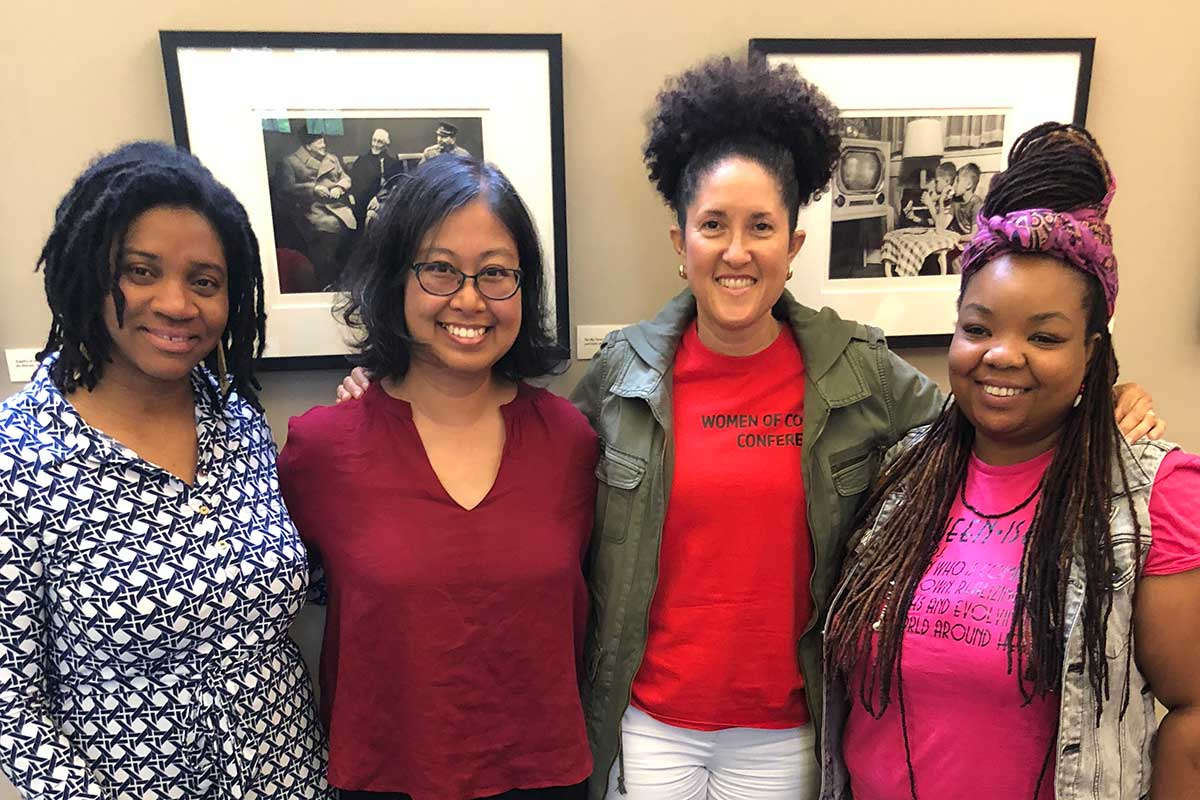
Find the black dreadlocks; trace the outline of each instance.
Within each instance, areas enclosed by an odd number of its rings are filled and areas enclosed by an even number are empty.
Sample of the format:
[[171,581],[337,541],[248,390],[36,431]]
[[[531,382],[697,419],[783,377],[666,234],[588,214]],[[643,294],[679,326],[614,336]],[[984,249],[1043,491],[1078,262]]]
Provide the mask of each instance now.
[[[1008,645],[1009,667],[1026,702],[1058,689],[1063,668],[1066,594],[1073,560],[1082,559],[1086,582],[1082,613],[1084,663],[1097,700],[1097,722],[1110,693],[1106,645],[1107,621],[1112,608],[1114,560],[1110,526],[1112,469],[1117,466],[1128,499],[1128,482],[1119,456],[1120,434],[1114,421],[1111,392],[1119,371],[1109,331],[1104,292],[1097,278],[1081,273],[1085,280],[1086,333],[1098,337],[1085,377],[1081,404],[1067,416],[1054,457],[1044,476],[1033,522],[1026,536]],[[849,677],[859,664],[870,664],[861,682],[849,686],[867,711],[881,717],[893,696],[894,678],[903,726],[905,715],[901,652],[908,613],[919,584],[937,550],[952,504],[965,478],[975,431],[958,406],[948,403],[925,437],[908,449],[886,470],[862,507],[844,570],[842,598],[832,611],[826,646],[836,668]],[[984,216],[1003,215],[1018,209],[1035,208],[1068,211],[1100,203],[1108,190],[1108,169],[1097,143],[1085,129],[1047,122],[1021,135],[1012,147],[1008,168],[994,177],[983,206]],[[873,533],[869,545],[854,551],[891,493],[903,490],[905,499]],[[1127,673],[1132,659],[1132,637],[1123,642]],[[1126,681],[1120,714],[1128,707],[1130,687]],[[916,780],[909,760],[910,789],[916,799]],[[1136,541],[1142,542],[1134,515]],[[877,639],[871,635],[878,619]]]
[[[56,209],[54,224],[35,267],[43,270],[46,296],[52,313],[52,324],[39,359],[58,349],[60,355],[50,370],[51,381],[67,394],[79,387],[94,388],[111,358],[112,341],[103,318],[104,297],[112,294],[119,324],[123,324],[125,300],[115,278],[113,256],[133,220],[146,210],[162,206],[191,208],[211,222],[222,244],[228,270],[229,316],[222,337],[231,387],[257,410],[262,410],[256,391],[262,390],[253,373],[254,359],[262,355],[265,339],[265,318],[262,274],[258,244],[241,203],[194,156],[163,143],[147,141],[127,144],[93,162],[75,181]],[[216,404],[224,403],[217,390],[206,383],[206,390]],[[217,359],[215,350],[204,361],[215,374]]]

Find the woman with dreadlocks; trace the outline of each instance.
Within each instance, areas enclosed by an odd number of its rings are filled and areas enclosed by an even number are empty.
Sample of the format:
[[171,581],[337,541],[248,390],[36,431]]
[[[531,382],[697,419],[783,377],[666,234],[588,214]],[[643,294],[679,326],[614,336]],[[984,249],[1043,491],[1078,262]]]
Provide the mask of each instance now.
[[143,142],[123,146],[87,167],[60,203],[39,260],[53,321],[34,380],[0,407],[0,762],[23,796],[34,798],[332,798],[326,782],[324,746],[303,661],[286,632],[304,597],[308,579],[306,555],[278,493],[274,449],[258,398],[251,364],[263,349],[264,318],[259,250],[242,205],[194,157],[163,144]]
[[[974,237],[964,252],[958,319],[948,358],[954,399],[935,421],[902,441],[863,507],[832,608],[826,638],[827,678],[823,798],[1035,798],[1177,798],[1194,796],[1200,776],[1200,559],[1200,459],[1162,441],[1125,444],[1113,420],[1110,396],[1118,368],[1108,327],[1117,294],[1116,261],[1106,214],[1116,184],[1096,142],[1083,128],[1047,122],[1016,140],[1006,169],[993,178]],[[1154,698],[1170,710],[1160,727],[1155,722]]]

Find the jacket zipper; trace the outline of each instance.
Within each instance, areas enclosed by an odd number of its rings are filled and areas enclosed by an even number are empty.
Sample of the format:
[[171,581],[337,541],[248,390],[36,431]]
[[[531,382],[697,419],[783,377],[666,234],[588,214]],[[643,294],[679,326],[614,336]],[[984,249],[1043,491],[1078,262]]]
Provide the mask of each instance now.
[[[653,405],[647,402],[649,408],[660,428],[665,434],[660,456],[659,478],[663,486],[663,519],[664,523],[669,496],[665,479],[665,458],[667,443],[667,435],[665,425]],[[618,721],[618,743],[617,756],[618,766],[617,789],[619,794],[628,795],[625,784],[623,749],[623,715]],[[661,554],[662,533],[660,529],[659,539],[652,577],[653,588],[646,607],[644,623],[644,629],[648,638],[649,619],[657,584]],[[628,709],[631,701],[632,685],[643,661],[646,645],[644,639],[637,666],[630,681],[626,695],[625,708]]]
[[[813,534],[816,530],[810,513],[811,505],[806,498],[806,518],[809,530],[810,541],[813,549],[813,569],[810,575],[809,586],[810,597],[813,601],[813,615],[800,635],[801,639],[816,626],[817,612],[813,582],[820,564],[818,544],[818,537]],[[810,445],[818,439],[827,425],[830,409],[826,409],[825,414],[811,441],[805,440],[805,451],[810,452]],[[811,475],[811,470],[802,470],[802,479],[807,487],[812,486]]]
[[[815,598],[814,581],[820,565],[820,555],[816,531],[811,514],[811,504],[807,498],[807,493],[812,486],[811,475],[813,470],[804,468],[802,459],[802,480],[806,488],[805,514],[809,532],[809,537],[813,553],[813,568],[810,575],[808,588],[813,607],[812,616],[797,638],[795,645],[795,657],[801,675],[804,681],[806,702],[810,718],[814,718],[814,701],[809,690],[809,679],[804,673],[804,664],[801,655],[801,641],[816,625],[819,612]],[[805,454],[811,454],[811,446],[818,440],[827,424],[831,410],[826,406],[825,413],[811,439],[805,438]],[[805,394],[815,390],[815,385],[806,385]],[[811,455],[808,455],[807,461],[811,465]]]
[[[832,596],[827,611],[832,612],[845,593],[847,582],[856,575],[859,570],[857,563],[850,573],[842,577],[836,590]],[[832,617],[832,613],[828,613],[821,630],[821,636],[823,641],[826,639]]]

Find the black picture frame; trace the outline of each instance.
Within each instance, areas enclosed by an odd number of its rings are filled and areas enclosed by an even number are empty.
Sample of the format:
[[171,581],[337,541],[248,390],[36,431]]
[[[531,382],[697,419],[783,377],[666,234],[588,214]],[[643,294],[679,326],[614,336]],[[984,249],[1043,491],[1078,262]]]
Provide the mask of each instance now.
[[[865,131],[877,113],[880,119],[905,116],[905,110],[918,109],[917,116],[958,120],[963,108],[1007,115],[1001,125],[1003,144],[986,151],[1003,169],[1012,140],[1022,131],[1048,118],[1085,125],[1095,50],[1095,38],[982,38],[859,39],[755,38],[748,40],[749,58],[793,64],[803,76],[821,88],[843,112],[843,120],[861,118]],[[900,347],[941,347],[950,344],[957,282],[945,265],[944,253],[940,272],[928,260],[915,276],[885,269],[886,277],[876,277],[864,253],[861,282],[842,280],[848,271],[835,268],[833,255],[847,238],[837,236],[834,204],[841,188],[837,172],[828,190],[802,211],[800,225],[809,229],[809,243],[825,247],[818,257],[806,246],[797,257],[789,287],[801,301],[811,305],[829,305],[843,315],[883,327],[891,344]],[[891,171],[898,156],[884,152],[883,187],[876,187],[877,206],[901,206],[899,185],[887,186],[889,180],[898,181],[902,168]],[[857,234],[860,241],[890,234],[898,208],[877,212],[881,220],[872,222],[884,233]],[[978,103],[963,95],[962,84],[979,91]],[[1021,75],[1041,70],[1041,82],[1023,81]],[[1052,99],[1022,102],[1048,92]],[[906,70],[914,70],[913,86],[906,83]],[[895,281],[897,292],[879,282]],[[869,220],[864,216],[858,227],[866,228]],[[894,266],[882,255],[883,267]],[[866,145],[871,134],[865,133],[861,144]],[[814,227],[827,236],[813,236]],[[988,74],[994,81],[977,79]],[[899,161],[909,163],[907,152]],[[870,250],[873,242],[859,247]]]
[[[413,64],[450,66],[437,73],[452,101],[446,108],[479,110],[483,156],[506,172],[530,208],[541,235],[547,269],[547,294],[554,318],[545,321],[562,359],[569,357],[570,335],[561,33],[520,34],[304,32],[165,30],[159,32],[175,144],[195,153],[245,204],[262,249],[269,317],[267,351],[259,366],[264,369],[344,368],[347,363],[346,331],[325,314],[340,343],[335,348],[322,326],[320,297],[334,297],[331,292],[284,293],[273,246],[276,222],[263,176],[269,156],[258,153],[257,180],[238,167],[253,162],[247,119],[266,114],[263,103],[248,98],[252,93],[267,94],[277,85],[283,98],[277,106],[281,118],[296,116],[308,124],[303,97],[309,89],[283,74],[290,63],[320,63],[322,76],[343,64],[348,76],[367,59],[378,67],[367,87],[354,83],[355,101],[340,105],[313,88],[310,108],[334,114],[344,109],[345,121],[371,113],[394,114],[405,123],[455,116],[436,104],[420,101],[429,94],[428,70],[413,70]],[[516,144],[509,119],[520,109],[526,109],[521,122],[530,124],[531,140]],[[217,98],[217,89],[205,89],[219,79],[232,99]],[[397,102],[395,93],[415,92],[413,102]],[[362,97],[380,86],[378,103]],[[501,82],[500,75],[522,75],[527,79]],[[489,139],[488,120],[499,133]],[[258,80],[261,84],[249,89],[241,84]],[[238,133],[221,133],[224,124]]]

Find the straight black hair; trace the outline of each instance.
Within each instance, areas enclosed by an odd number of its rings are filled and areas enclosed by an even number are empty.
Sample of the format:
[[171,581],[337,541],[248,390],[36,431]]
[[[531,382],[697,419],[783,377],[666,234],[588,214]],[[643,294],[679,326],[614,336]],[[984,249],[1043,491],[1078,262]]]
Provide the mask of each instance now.
[[560,369],[561,364],[545,329],[546,305],[542,254],[533,219],[510,181],[493,165],[469,156],[444,154],[423,163],[411,173],[395,177],[377,218],[367,229],[346,270],[336,311],[347,325],[358,332],[353,360],[375,375],[399,378],[407,373],[416,343],[410,336],[404,314],[404,291],[423,240],[450,214],[477,199],[483,200],[512,236],[516,244],[521,272],[522,322],[513,345],[492,368],[498,375],[513,381],[542,376]]

